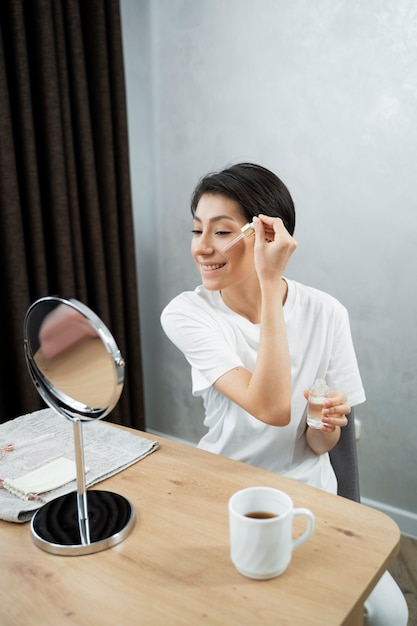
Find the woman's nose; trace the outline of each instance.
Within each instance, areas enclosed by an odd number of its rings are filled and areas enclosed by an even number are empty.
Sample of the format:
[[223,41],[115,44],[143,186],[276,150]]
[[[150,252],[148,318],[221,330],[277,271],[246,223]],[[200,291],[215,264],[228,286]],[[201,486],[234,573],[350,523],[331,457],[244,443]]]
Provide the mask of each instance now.
[[197,239],[196,244],[196,248],[195,248],[199,253],[203,253],[206,254],[212,252],[214,248],[213,244],[212,239],[210,236],[206,235],[202,235]]

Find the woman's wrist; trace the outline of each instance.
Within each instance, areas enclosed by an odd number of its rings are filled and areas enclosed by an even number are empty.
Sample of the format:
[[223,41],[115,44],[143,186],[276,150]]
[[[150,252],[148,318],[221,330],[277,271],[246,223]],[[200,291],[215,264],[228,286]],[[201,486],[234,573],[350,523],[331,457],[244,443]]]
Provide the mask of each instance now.
[[334,425],[325,428],[328,430],[312,428],[307,425],[306,436],[307,442],[310,448],[318,455],[331,451],[339,441],[341,429],[338,425]]

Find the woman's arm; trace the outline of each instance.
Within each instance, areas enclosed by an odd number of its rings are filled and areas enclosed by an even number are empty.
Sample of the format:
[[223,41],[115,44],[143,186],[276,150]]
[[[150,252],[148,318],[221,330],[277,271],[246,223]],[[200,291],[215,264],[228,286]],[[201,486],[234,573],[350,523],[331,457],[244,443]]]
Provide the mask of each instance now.
[[[260,328],[260,339],[256,364],[253,373],[243,367],[238,367],[221,376],[214,384],[215,388],[258,419],[270,425],[285,426],[290,422],[291,404],[291,374],[290,357],[282,302],[281,281],[284,270],[297,244],[285,228],[281,220],[261,215],[259,221],[254,217],[255,235],[254,255],[256,272],[258,277],[261,297],[261,308],[259,316]],[[274,234],[274,241],[266,241],[266,227],[269,235],[272,226]]]

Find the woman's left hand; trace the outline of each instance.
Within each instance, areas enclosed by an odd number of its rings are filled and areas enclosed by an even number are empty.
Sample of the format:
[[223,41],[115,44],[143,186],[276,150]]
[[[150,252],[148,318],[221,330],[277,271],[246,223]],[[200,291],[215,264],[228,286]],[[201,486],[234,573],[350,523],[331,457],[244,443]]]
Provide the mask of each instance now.
[[[322,413],[322,424],[320,430],[329,433],[334,432],[337,426],[342,427],[346,426],[348,422],[346,415],[350,414],[351,408],[347,402],[347,396],[341,392],[336,391],[332,391],[329,397],[324,401]],[[307,401],[308,398],[308,389],[303,393]]]
[[253,218],[253,224],[255,231],[255,240],[254,251],[255,267],[260,281],[267,280],[272,280],[275,284],[279,284],[279,278],[281,278],[290,259],[297,246],[297,242],[288,232],[281,218],[275,218],[261,214]]

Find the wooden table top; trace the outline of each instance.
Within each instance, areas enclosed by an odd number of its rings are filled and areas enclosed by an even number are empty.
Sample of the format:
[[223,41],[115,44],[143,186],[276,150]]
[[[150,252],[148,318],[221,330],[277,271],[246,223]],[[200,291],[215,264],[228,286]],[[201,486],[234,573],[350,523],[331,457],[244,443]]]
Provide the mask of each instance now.
[[[135,508],[137,519],[132,533],[117,546],[98,553],[80,556],[58,556],[46,552],[33,545],[29,524],[0,523],[0,624],[4,626],[69,624],[82,626],[111,624],[155,626],[197,625],[240,626],[288,624],[292,626],[361,624],[362,603],[399,550],[400,530],[392,519],[378,511],[254,467],[160,437],[160,449],[129,468],[92,488],[117,492],[129,499]],[[230,561],[227,502],[236,490],[253,485],[273,486],[288,492],[297,507],[309,507],[317,518],[312,538],[294,551],[292,561],[284,574],[272,580],[256,581],[241,576]],[[303,520],[295,520],[295,531],[301,533]],[[144,437],[156,439],[145,432],[133,431]]]

